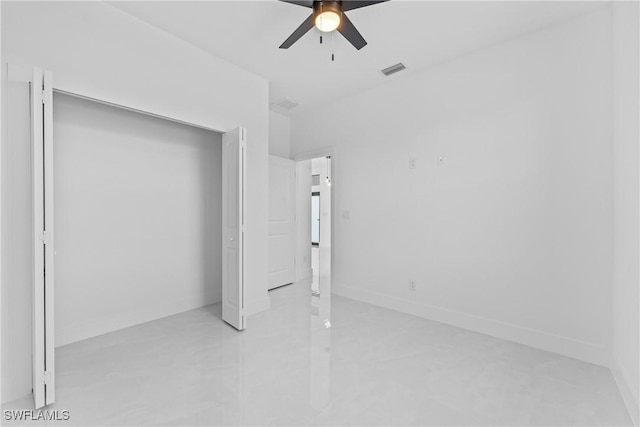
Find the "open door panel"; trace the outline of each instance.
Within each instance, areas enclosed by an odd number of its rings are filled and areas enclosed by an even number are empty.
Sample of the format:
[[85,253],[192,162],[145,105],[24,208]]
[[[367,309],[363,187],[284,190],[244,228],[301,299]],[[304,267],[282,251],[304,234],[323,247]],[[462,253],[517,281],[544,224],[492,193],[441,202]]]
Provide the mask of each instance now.
[[245,326],[244,305],[244,276],[243,272],[244,250],[244,193],[246,145],[246,131],[243,127],[223,134],[222,159],[223,163],[222,178],[223,211],[222,220],[223,239],[222,248],[223,253],[222,268],[223,272],[222,283],[222,314],[223,320],[239,330],[243,330]]
[[52,73],[35,68],[31,85],[31,132],[33,219],[33,312],[32,333],[33,393],[35,409],[54,403],[55,398],[54,309],[54,248],[53,187],[53,116]]

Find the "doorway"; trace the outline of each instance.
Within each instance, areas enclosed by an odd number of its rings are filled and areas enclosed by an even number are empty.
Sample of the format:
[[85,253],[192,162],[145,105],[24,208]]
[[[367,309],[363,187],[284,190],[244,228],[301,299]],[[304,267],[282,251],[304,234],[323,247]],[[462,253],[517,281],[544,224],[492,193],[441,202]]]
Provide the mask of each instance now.
[[312,295],[317,296],[324,293],[329,298],[331,290],[332,262],[332,219],[333,215],[332,204],[334,187],[333,182],[332,155],[314,155],[296,162],[297,232],[297,255],[296,260],[298,280],[309,278]]
[[218,133],[59,93],[54,93],[54,168],[56,251],[56,347],[221,301],[222,285],[222,135]]
[[[311,243],[313,247],[318,247],[320,238],[320,192],[316,191],[312,191],[311,202]],[[312,177],[314,182],[316,177],[320,178],[317,174]]]

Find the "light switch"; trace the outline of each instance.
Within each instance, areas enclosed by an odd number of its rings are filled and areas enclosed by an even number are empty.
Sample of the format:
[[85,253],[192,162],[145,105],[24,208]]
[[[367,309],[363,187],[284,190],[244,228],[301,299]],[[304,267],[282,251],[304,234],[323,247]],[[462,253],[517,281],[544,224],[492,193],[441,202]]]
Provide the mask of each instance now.
[[343,219],[349,219],[350,217],[350,211],[346,210],[344,210],[343,209],[342,214]]

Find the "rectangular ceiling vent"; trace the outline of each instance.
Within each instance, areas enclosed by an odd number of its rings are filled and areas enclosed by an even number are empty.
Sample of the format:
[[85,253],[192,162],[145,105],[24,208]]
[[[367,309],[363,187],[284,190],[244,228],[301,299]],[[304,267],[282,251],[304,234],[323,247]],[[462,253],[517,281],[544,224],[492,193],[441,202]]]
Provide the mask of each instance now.
[[282,98],[282,99],[275,101],[270,104],[274,107],[275,107],[289,111],[301,105],[297,102],[291,99],[287,98]]
[[385,76],[389,76],[393,74],[403,70],[407,68],[401,63],[398,63],[382,70],[381,71]]

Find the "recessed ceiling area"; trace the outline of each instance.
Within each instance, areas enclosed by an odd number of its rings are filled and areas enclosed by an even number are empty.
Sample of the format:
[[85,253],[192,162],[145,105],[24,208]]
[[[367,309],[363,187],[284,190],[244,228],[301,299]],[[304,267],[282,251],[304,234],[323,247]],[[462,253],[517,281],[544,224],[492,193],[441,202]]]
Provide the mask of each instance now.
[[[581,14],[603,6],[605,2],[559,1],[494,1],[409,1],[395,0],[349,12],[349,17],[369,44],[358,52],[338,33],[324,33],[324,44],[319,43],[320,31],[314,28],[287,50],[277,48],[309,14],[310,9],[274,0],[270,1],[121,1],[110,4],[213,54],[270,80],[270,103],[286,98],[295,100],[301,106],[280,112],[289,115],[326,105],[338,99],[388,82],[392,79],[405,78],[426,68],[491,45]],[[379,71],[399,62],[405,64],[407,70],[387,78]],[[336,61],[330,60],[333,52]]]

